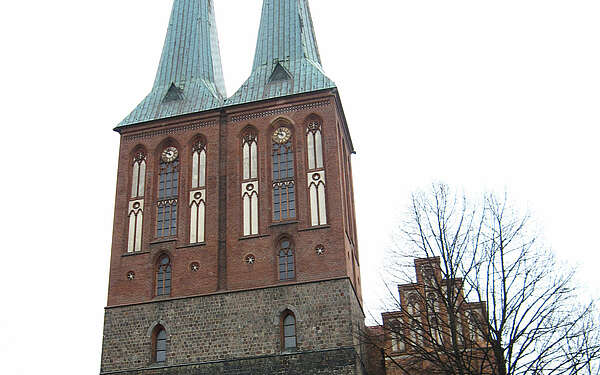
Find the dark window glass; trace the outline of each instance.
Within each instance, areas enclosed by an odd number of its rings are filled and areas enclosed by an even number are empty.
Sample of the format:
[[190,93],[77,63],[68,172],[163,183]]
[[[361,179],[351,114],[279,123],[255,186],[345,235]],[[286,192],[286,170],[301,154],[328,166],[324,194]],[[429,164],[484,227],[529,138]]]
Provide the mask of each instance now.
[[179,169],[179,163],[177,160],[169,163],[161,161],[160,168],[158,194],[157,222],[157,237],[164,237],[175,236],[177,233],[177,207]]
[[166,360],[166,343],[167,337],[166,332],[164,328],[160,328],[158,332],[157,331],[155,346],[155,358],[156,362],[165,362]]
[[279,279],[283,281],[284,280],[290,280],[295,278],[294,255],[293,250],[289,241],[285,240],[281,242],[279,254]]
[[284,349],[295,349],[297,346],[296,333],[296,329],[295,325],[296,325],[295,317],[291,313],[287,313],[283,320],[283,343]]
[[272,156],[273,184],[273,221],[279,221],[286,220],[295,218],[295,202],[294,179],[294,158],[291,140],[284,144],[273,143]]
[[177,197],[178,191],[179,163],[175,161],[168,163],[161,161],[160,168],[159,182],[158,199],[173,198]]
[[156,292],[157,296],[166,295],[170,295],[171,287],[171,279],[172,275],[170,261],[169,257],[165,255],[166,256],[161,257],[158,266],[156,279],[157,281],[157,287]]

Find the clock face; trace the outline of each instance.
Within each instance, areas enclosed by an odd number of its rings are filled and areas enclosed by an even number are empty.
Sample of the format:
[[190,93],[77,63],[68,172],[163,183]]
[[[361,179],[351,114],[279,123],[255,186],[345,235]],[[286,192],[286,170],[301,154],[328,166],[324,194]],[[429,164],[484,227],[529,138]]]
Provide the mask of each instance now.
[[272,138],[275,143],[282,144],[286,143],[291,137],[291,132],[288,128],[284,127],[279,128],[274,131]]
[[161,156],[163,161],[168,163],[176,160],[178,156],[178,150],[174,147],[168,147],[163,151]]

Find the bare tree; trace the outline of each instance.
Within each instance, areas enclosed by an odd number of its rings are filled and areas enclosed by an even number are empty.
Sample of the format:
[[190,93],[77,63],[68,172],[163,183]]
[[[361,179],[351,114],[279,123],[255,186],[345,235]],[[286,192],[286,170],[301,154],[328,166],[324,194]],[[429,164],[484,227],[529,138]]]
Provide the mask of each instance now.
[[597,312],[592,301],[586,302],[577,294],[574,270],[556,261],[551,250],[542,243],[532,225],[530,216],[513,209],[505,196],[501,199],[489,193],[476,203],[454,193],[444,184],[433,185],[431,193],[413,194],[409,218],[401,227],[402,239],[389,256],[399,262],[390,262],[389,270],[395,283],[400,283],[392,312],[383,314],[385,339],[369,337],[371,345],[380,345],[384,350],[387,362],[400,374],[432,373],[469,375],[482,374],[509,375],[557,374],[599,374],[600,334]]

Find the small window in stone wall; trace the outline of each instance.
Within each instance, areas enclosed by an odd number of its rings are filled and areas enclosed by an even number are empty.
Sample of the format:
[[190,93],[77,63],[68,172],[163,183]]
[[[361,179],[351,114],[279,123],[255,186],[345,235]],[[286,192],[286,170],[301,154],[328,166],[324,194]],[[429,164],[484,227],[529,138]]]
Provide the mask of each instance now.
[[295,350],[297,347],[296,322],[294,314],[291,311],[287,310],[282,314],[281,332],[282,342],[282,348],[284,351],[289,350]]
[[166,362],[166,351],[167,337],[166,330],[162,326],[158,326],[155,330],[155,333],[153,337],[153,362],[158,363],[162,363]]

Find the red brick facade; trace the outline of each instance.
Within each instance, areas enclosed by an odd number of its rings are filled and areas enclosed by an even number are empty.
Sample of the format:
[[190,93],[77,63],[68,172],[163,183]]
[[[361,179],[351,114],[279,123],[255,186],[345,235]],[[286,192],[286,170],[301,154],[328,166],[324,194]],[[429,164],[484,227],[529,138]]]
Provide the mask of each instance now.
[[[239,290],[282,284],[278,277],[278,241],[284,234],[291,239],[295,252],[296,278],[285,283],[313,281],[348,276],[361,299],[360,272],[357,249],[350,158],[353,149],[337,93],[334,89],[319,92],[236,106],[116,129],[121,135],[108,301],[109,306],[124,305],[161,299],[208,294],[218,291]],[[297,214],[294,220],[276,223],[272,219],[272,196],[271,137],[275,124],[284,123],[291,129],[294,152]],[[157,179],[161,152],[168,146],[175,146],[179,152],[180,171],[178,201],[177,236],[160,240],[156,238]],[[326,177],[327,226],[311,227],[308,191],[306,129],[309,118],[322,120],[324,162]],[[258,132],[259,235],[243,237],[241,181],[242,155],[242,131],[250,125]],[[191,160],[193,143],[200,135],[207,140],[206,207],[205,243],[189,245],[190,218],[189,193],[191,187]],[[127,253],[128,226],[128,215],[134,154],[143,149],[147,157],[142,246],[140,252]],[[155,296],[155,275],[157,258],[164,253],[169,255],[173,269],[172,289],[169,296]],[[257,260],[252,264],[245,263],[247,254],[253,254]],[[325,248],[321,256],[314,249],[321,244]],[[197,272],[191,269],[191,263],[199,263]],[[127,276],[130,271],[136,274],[132,281]]]

